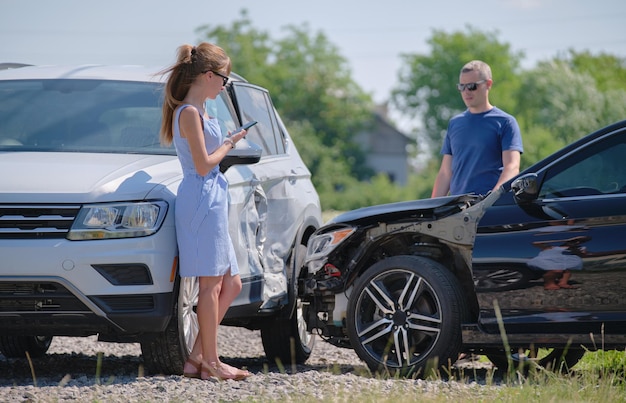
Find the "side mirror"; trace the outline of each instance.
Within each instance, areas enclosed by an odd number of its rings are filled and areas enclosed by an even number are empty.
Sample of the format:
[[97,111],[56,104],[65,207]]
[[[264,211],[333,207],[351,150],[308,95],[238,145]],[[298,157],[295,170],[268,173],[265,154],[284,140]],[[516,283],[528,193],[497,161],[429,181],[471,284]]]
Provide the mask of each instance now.
[[245,139],[241,139],[237,144],[236,148],[232,149],[220,163],[220,171],[223,173],[229,168],[234,165],[248,165],[258,163],[262,154],[262,149],[256,144]]
[[532,173],[517,177],[511,184],[511,189],[514,193],[514,196],[517,203],[527,203],[537,198],[539,189],[538,182],[538,178],[536,174]]

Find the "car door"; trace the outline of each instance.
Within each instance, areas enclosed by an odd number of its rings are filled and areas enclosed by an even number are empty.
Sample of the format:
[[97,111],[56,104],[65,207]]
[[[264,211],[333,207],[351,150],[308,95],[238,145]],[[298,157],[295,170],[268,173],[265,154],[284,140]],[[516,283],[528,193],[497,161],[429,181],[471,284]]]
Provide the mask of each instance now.
[[245,139],[262,148],[261,160],[253,165],[239,167],[235,170],[226,172],[230,183],[238,183],[239,190],[231,189],[231,204],[240,207],[230,213],[239,215],[230,222],[238,222],[238,228],[231,228],[231,234],[238,246],[238,260],[245,271],[249,281],[258,284],[250,289],[251,299],[259,298],[263,301],[279,300],[287,295],[287,279],[285,269],[291,250],[297,223],[298,212],[294,211],[293,194],[296,190],[293,171],[298,169],[297,164],[286,152],[285,142],[279,121],[268,92],[262,88],[243,82],[234,82],[232,90],[236,109],[242,123],[257,120],[257,124],[249,129]]
[[[258,189],[256,176],[253,165],[243,164],[236,164],[231,166],[224,172],[229,184],[229,230],[234,246],[243,287],[232,306],[244,306],[260,302],[263,279],[263,271],[258,248],[258,239],[263,230],[265,203],[263,197],[258,195]],[[241,122],[238,116],[231,90],[222,92],[215,100],[208,100],[205,105],[210,116],[217,116],[223,135],[227,135],[240,126]],[[250,146],[246,141],[242,141],[236,147],[243,148]]]
[[502,199],[489,209],[480,222],[473,257],[474,278],[480,309],[480,322],[487,331],[498,332],[496,311],[500,310],[507,332],[514,333],[542,332],[579,333],[593,332],[618,333],[626,331],[626,213],[626,130],[623,128],[597,138],[544,166],[537,174],[540,187],[536,199],[526,202],[516,203],[512,193],[505,194]]

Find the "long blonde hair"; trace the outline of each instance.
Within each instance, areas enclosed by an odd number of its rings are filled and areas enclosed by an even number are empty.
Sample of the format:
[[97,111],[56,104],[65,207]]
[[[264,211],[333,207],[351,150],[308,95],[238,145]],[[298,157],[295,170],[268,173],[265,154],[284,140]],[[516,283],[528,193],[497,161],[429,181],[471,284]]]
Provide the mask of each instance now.
[[207,42],[203,42],[198,45],[194,46],[187,44],[180,46],[177,50],[177,60],[175,64],[161,72],[162,75],[169,74],[164,91],[164,100],[162,110],[162,119],[160,131],[160,141],[162,145],[170,146],[173,140],[173,130],[172,125],[174,110],[181,105],[183,100],[186,96],[192,84],[199,75],[211,71],[226,71],[230,75],[231,67],[231,61],[222,48],[216,45]]

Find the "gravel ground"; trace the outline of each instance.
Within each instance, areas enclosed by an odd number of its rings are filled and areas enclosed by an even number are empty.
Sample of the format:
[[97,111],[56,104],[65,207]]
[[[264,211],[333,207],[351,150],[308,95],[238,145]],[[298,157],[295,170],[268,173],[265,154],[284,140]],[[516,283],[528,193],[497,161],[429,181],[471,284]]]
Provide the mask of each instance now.
[[[71,401],[112,402],[206,402],[273,401],[290,402],[313,401],[343,402],[353,401],[356,393],[371,397],[395,395],[400,396],[421,394],[423,398],[448,396],[453,399],[458,390],[470,388],[490,389],[484,382],[487,366],[474,364],[474,369],[465,372],[478,376],[460,381],[428,381],[409,379],[383,379],[371,375],[364,364],[352,350],[335,347],[318,339],[312,355],[305,365],[285,368],[271,367],[266,361],[258,331],[222,326],[219,335],[220,353],[226,363],[240,367],[246,366],[254,375],[244,381],[205,381],[176,376],[144,376],[139,344],[100,343],[93,337],[81,338],[55,337],[46,357],[32,360],[34,376],[26,359],[7,359],[0,354],[0,402],[62,402]],[[100,358],[101,362],[100,370],[96,369]]]

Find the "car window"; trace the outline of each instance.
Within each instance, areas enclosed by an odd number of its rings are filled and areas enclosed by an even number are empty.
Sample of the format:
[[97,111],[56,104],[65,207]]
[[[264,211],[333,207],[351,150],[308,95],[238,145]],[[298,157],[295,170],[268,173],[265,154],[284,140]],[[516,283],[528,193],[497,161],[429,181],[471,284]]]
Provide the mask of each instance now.
[[229,132],[233,132],[238,126],[234,119],[232,114],[225,100],[226,93],[221,91],[220,96],[213,100],[209,98],[206,102],[206,108],[208,115],[213,117],[217,116],[218,120],[221,130],[222,134],[226,136]]
[[623,160],[626,155],[626,131],[590,145],[568,159],[566,163],[558,163],[547,171],[540,193],[541,198],[584,196],[626,192],[626,165]]
[[173,147],[165,148],[159,144],[159,133],[161,117],[162,84],[145,82],[95,80],[50,79],[44,80],[24,80],[0,81],[0,147],[10,147],[14,150],[36,151],[91,152],[174,154]]
[[279,130],[273,106],[269,94],[265,91],[258,88],[244,85],[236,85],[234,88],[237,101],[241,114],[242,124],[255,119],[258,123],[249,130],[247,135],[247,139],[255,143],[261,147],[263,156],[269,155],[284,154],[285,150],[284,144],[281,133]]

